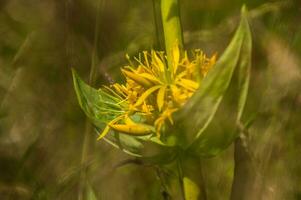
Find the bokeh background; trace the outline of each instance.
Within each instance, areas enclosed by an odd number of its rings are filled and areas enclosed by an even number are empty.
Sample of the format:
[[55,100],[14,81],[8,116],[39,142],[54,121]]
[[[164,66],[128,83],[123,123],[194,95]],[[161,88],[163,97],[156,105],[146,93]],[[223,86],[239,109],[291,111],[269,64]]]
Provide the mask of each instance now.
[[[75,68],[83,79],[97,87],[113,81],[120,81],[119,69],[126,63],[125,54],[135,55],[139,51],[152,48],[160,49],[160,42],[157,38],[152,0],[0,0],[0,199],[65,199],[85,199],[89,200],[102,199],[118,200],[125,199],[162,199],[162,186],[158,180],[156,172],[151,166],[145,166],[138,162],[128,162],[129,156],[102,141],[96,141],[97,136],[78,104],[72,84],[71,67]],[[256,190],[250,191],[250,196],[255,194],[254,199],[281,200],[301,200],[301,67],[301,1],[280,0],[276,1],[250,0],[181,0],[181,18],[183,25],[186,49],[202,48],[209,55],[216,52],[220,55],[228,43],[238,23],[240,8],[245,3],[250,11],[250,22],[253,39],[252,76],[246,114],[255,120],[248,131],[246,144],[253,161],[253,167],[256,172]],[[202,159],[204,179],[209,200],[218,200],[229,199],[234,171],[233,144],[216,157]],[[227,112],[233,111],[235,94],[230,91],[228,100],[217,117],[222,120],[227,118]],[[213,131],[229,131],[227,120],[210,128]]]

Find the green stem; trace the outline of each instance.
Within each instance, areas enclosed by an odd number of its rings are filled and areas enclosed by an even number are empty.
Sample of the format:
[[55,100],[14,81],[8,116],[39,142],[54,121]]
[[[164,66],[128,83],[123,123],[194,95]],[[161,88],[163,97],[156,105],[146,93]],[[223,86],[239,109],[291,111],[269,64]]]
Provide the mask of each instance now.
[[165,45],[166,55],[167,53],[168,68],[167,72],[169,72],[167,75],[167,79],[170,83],[172,76],[173,67],[172,56],[172,50],[174,46],[177,42],[181,49],[182,47],[183,49],[183,42],[182,29],[180,19],[180,13],[179,4],[178,0],[161,0],[161,11],[163,28],[164,32]]

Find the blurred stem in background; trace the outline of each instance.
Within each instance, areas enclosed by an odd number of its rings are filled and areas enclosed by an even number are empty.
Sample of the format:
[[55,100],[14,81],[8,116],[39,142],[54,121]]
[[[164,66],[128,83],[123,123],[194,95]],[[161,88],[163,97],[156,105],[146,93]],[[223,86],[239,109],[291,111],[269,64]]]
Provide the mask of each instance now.
[[235,164],[234,171],[234,175],[232,185],[231,197],[229,198],[232,200],[250,200],[254,199],[254,193],[256,193],[254,186],[254,182],[256,178],[256,170],[252,161],[252,158],[246,147],[242,138],[238,138],[235,140],[234,149],[234,160]]
[[[90,123],[88,117],[86,120],[85,126],[85,130],[81,155],[81,161],[80,166],[81,164],[80,180],[79,185],[78,200],[82,200],[86,199],[87,188],[88,182],[88,166],[87,164],[89,152],[94,152],[90,149],[93,148],[91,140],[91,132],[93,128],[92,124]],[[96,79],[96,68],[98,60],[98,51],[97,47],[99,35],[99,21],[100,11],[104,6],[104,0],[98,0],[96,11],[97,9],[96,16],[95,25],[94,40],[92,48],[91,63],[89,78],[89,85],[94,86]]]
[[[180,18],[179,0],[161,0],[161,15],[164,34],[165,50],[167,55],[168,67],[167,81],[169,81],[174,77],[171,77],[173,73],[173,55],[172,50],[175,45],[179,45],[180,49],[183,50],[183,36]],[[182,198],[186,200],[206,199],[202,175],[200,168],[200,158],[190,157],[183,149],[179,149],[177,161],[177,167],[179,179],[180,187],[181,185]],[[156,7],[153,8],[156,9]]]
[[164,34],[162,22],[161,9],[161,0],[152,0],[153,8],[153,13],[155,29],[156,39],[156,44],[154,46],[158,48],[158,50],[160,50],[164,49]]

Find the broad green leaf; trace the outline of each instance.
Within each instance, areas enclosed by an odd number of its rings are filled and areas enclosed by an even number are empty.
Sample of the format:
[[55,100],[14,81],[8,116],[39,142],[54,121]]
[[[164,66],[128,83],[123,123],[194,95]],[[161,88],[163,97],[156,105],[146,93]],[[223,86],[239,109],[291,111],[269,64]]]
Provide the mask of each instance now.
[[182,110],[175,115],[179,127],[184,127],[181,131],[185,131],[188,136],[186,143],[190,144],[199,140],[210,140],[210,138],[201,137],[203,132],[204,132],[212,120],[220,104],[233,76],[233,73],[237,65],[240,64],[241,86],[243,93],[240,94],[240,109],[239,113],[242,113],[242,109],[244,106],[246,98],[249,79],[249,73],[250,60],[247,56],[250,52],[250,33],[245,10],[243,7],[242,11],[241,20],[238,28],[230,43],[213,68],[202,82],[195,94],[188,102]]
[[[245,105],[247,97],[250,77],[251,57],[251,50],[252,46],[251,35],[247,19],[244,8],[243,7],[242,14],[241,25],[244,25],[242,29],[243,39],[240,50],[239,60],[237,64],[238,70],[238,77],[239,81],[238,89],[239,89],[237,94],[238,100],[237,112],[235,113],[236,117],[236,123],[234,120],[233,123],[234,124],[241,121],[241,119]],[[212,156],[216,155],[224,149],[229,146],[238,135],[239,132],[236,130],[225,130],[218,132],[211,132],[207,131],[201,135],[192,147],[193,147],[195,152],[196,150],[200,156]]]
[[101,89],[97,90],[91,87],[80,79],[80,78],[74,70],[72,70],[74,86],[77,96],[79,104],[85,113],[93,122],[97,127],[103,127],[103,123],[107,123],[113,119],[117,116],[123,113],[121,106],[119,103],[121,100],[116,97],[112,96]]

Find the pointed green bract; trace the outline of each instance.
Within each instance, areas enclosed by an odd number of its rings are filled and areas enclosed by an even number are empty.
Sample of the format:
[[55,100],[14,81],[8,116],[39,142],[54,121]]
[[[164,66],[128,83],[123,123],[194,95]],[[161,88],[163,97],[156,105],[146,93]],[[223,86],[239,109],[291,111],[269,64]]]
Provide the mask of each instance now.
[[[242,117],[246,102],[248,93],[250,79],[251,63],[251,62],[252,40],[249,26],[246,26],[244,40],[242,45],[239,66],[239,72],[238,76],[239,80],[239,94],[238,107],[237,122],[240,122]],[[243,16],[244,15],[246,15],[246,10],[245,5],[242,9]],[[245,23],[248,24],[246,16],[241,20],[245,20]]]
[[[95,126],[99,128],[98,133],[100,133],[104,126],[121,113],[123,112],[120,103],[121,100],[105,92],[101,89],[97,90],[91,87],[87,84],[81,80],[77,73],[73,70],[72,70],[74,86],[79,103],[82,109]],[[138,156],[142,156],[139,154],[144,145],[137,139],[137,138],[122,134],[116,133],[107,135],[105,141],[131,155]]]
[[[240,120],[246,100],[249,82],[250,72],[251,48],[251,36],[246,14],[245,8],[242,8],[241,20],[238,28],[230,43],[213,68],[204,79],[195,94],[187,103],[183,109],[175,114],[177,127],[185,127],[180,130],[186,132],[186,140],[184,145],[186,146],[192,143],[197,144],[201,141],[206,141],[206,144],[211,144],[210,140],[221,140],[228,144],[229,140],[224,138],[226,136],[217,137],[213,134],[206,134],[206,136],[202,136],[202,134],[206,129],[212,120],[218,108],[229,85],[236,67],[239,66],[239,78],[240,82],[239,101],[237,119]],[[229,134],[232,142],[233,134]],[[221,148],[225,147],[222,141]],[[203,148],[204,151],[207,150]]]
[[[251,36],[250,30],[247,19],[245,6],[242,9],[242,15],[241,22],[246,26],[242,29],[243,39],[240,51],[239,60],[237,64],[238,70],[238,94],[237,92],[238,102],[236,116],[236,121],[237,122],[233,121],[233,127],[238,124],[247,124],[242,122],[242,118],[247,98],[248,91],[250,78],[251,60],[252,41]],[[225,131],[219,132],[215,132],[214,134],[207,132],[203,133],[194,144],[191,149],[194,149],[199,155],[204,156],[214,156],[221,152],[221,151],[229,146],[238,135],[240,133],[236,128],[232,130]]]
[[83,81],[80,78],[74,70],[72,70],[74,87],[75,89],[79,104],[82,109],[85,113],[93,122],[97,127],[102,127],[103,123],[107,123],[113,119],[118,115],[123,112],[121,108],[120,102],[121,100],[115,97],[108,94],[101,89],[97,90],[91,87]]

